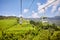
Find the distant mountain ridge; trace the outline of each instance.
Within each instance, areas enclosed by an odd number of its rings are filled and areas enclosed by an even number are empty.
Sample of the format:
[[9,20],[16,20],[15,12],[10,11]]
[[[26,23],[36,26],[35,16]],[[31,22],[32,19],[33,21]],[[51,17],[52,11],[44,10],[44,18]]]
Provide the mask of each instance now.
[[[47,20],[51,23],[55,23],[55,24],[60,26],[60,16],[57,16],[53,17],[47,17]],[[0,16],[0,19],[4,19],[11,18],[18,18],[20,17],[12,16]],[[38,22],[42,20],[42,18],[25,18],[23,19],[30,20],[37,21]]]
[[[54,23],[58,26],[60,26],[60,16],[57,16],[53,17],[47,17],[47,19],[50,23]],[[39,18],[26,18],[24,19],[36,21],[41,21],[43,19]]]
[[60,16],[54,16],[56,17],[49,18],[47,19],[56,20],[60,20]]
[[[47,19],[54,20],[60,20],[60,16],[57,16],[53,17],[47,17]],[[43,18],[26,18],[24,19],[31,20],[41,20]]]

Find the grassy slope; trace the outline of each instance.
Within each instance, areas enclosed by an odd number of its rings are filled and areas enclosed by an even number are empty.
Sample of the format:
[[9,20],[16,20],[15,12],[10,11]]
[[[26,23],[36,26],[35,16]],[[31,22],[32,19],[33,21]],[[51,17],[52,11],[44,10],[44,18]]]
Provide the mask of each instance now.
[[[2,29],[6,29],[6,30],[2,30],[5,31],[8,34],[8,33],[13,33],[14,34],[15,33],[15,34],[20,34],[20,33],[24,35],[24,33],[28,33],[28,32],[31,32],[33,35],[30,34],[26,35],[27,40],[29,40],[30,37],[32,39],[33,38],[33,40],[48,40],[48,37],[51,36],[52,39],[55,36],[55,34],[57,34],[58,32],[60,32],[60,31],[54,31],[54,33],[52,37],[50,33],[49,30],[45,30],[45,29],[40,29],[40,31],[37,30],[37,29],[35,30],[35,28],[32,27],[32,25],[29,23],[27,24],[27,21],[23,20],[23,23],[21,25],[17,23],[17,20],[16,19],[4,19],[4,20],[0,20],[0,36],[3,36],[1,35],[2,33],[1,33],[1,27]],[[33,30],[33,31],[30,31],[30,30]],[[34,34],[36,33],[37,35]],[[59,26],[58,28],[60,28]],[[33,37],[33,36],[35,36]],[[21,39],[23,39],[21,38]],[[17,23],[17,24],[16,23]],[[7,28],[7,29],[6,28]],[[57,32],[57,33],[56,32]],[[38,34],[37,33],[38,33]]]
[[16,19],[15,18],[13,19],[6,19],[0,20],[0,37],[2,33],[2,31],[8,30],[6,29],[10,28],[17,23]]
[[[34,29],[31,24],[28,23],[28,24],[26,23],[27,21],[23,20],[24,22],[21,26],[20,24],[16,24],[17,23],[17,20],[16,19],[4,19],[4,20],[0,20],[0,30],[3,29],[3,31],[5,31],[5,32],[23,33],[29,31],[29,30],[34,30]],[[15,24],[16,24],[16,25]]]
[[5,20],[0,20],[0,30],[3,29],[3,30],[14,25],[16,23],[17,23],[16,19],[3,19]]

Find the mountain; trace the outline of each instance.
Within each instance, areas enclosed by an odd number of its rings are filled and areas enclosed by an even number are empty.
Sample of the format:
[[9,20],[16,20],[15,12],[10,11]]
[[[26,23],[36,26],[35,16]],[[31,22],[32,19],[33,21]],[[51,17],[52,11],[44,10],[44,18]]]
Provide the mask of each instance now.
[[[53,17],[47,17],[47,19],[50,23],[54,23],[59,26],[60,26],[60,16],[57,16]],[[42,18],[23,18],[27,20],[32,20],[37,22],[38,20],[38,22],[42,20]],[[0,19],[4,19],[11,18],[19,18],[15,16],[6,16],[8,17],[4,16],[0,16]]]
[[60,16],[57,16],[53,17],[47,19],[54,20],[60,20]]
[[[54,23],[58,26],[60,26],[60,16],[57,16],[53,17],[47,17],[47,19],[50,23]],[[27,20],[39,21],[43,20],[41,19],[43,18],[24,18]]]
[[17,18],[19,17],[13,16],[1,16],[0,14],[0,19],[6,19],[13,18]]

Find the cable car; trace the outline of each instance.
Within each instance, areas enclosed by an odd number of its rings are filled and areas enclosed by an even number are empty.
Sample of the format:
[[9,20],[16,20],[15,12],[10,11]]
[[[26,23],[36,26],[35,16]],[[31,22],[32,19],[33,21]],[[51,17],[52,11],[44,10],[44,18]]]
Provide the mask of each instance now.
[[22,21],[23,19],[21,15],[19,22],[21,25],[22,23]]

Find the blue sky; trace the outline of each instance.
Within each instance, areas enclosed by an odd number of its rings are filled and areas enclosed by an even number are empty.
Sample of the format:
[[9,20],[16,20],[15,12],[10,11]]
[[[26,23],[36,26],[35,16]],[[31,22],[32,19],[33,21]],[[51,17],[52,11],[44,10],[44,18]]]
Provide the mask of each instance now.
[[[20,6],[20,2],[21,0],[0,0],[0,15],[4,15],[4,16],[16,16],[19,17],[22,16],[26,18],[40,18],[41,16],[43,16],[43,14],[44,14],[44,16],[47,16],[47,17],[54,17],[54,16],[57,16],[57,15],[60,16],[59,12],[60,13],[60,3],[59,2],[60,2],[60,0],[57,0],[56,2],[53,2],[53,1],[55,1],[55,0],[34,0],[34,1],[33,0],[22,0],[22,15],[21,15],[21,10],[20,10],[21,6]],[[42,7],[44,7],[50,3],[51,3],[52,1],[53,3],[47,7],[45,8],[45,10],[44,9],[41,9]],[[32,1],[33,1],[33,4]],[[41,10],[40,9],[41,9]],[[44,14],[45,13],[45,14]]]

